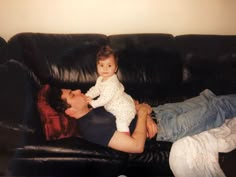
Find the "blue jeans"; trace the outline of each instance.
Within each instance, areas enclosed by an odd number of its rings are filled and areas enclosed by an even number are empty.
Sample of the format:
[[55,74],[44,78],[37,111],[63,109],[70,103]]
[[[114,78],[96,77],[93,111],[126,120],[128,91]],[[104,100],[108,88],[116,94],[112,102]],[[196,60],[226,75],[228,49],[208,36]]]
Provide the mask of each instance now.
[[177,140],[186,136],[191,136],[199,133],[219,126],[223,124],[226,119],[236,116],[236,95],[231,95],[217,96],[209,90],[207,89],[202,92],[196,97],[187,100],[183,102],[175,103],[170,103],[166,104],[153,108],[156,118],[158,122],[158,132],[156,140],[161,141],[168,141],[173,142]]

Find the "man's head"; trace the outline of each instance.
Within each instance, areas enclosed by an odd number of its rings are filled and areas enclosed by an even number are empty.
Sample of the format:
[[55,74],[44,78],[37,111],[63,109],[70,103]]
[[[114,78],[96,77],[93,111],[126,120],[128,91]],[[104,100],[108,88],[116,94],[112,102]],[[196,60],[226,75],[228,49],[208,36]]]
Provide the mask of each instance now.
[[75,118],[79,118],[89,112],[88,104],[86,98],[86,96],[78,89],[79,90],[63,89],[59,89],[54,87],[50,89],[50,91],[48,95],[48,99],[49,103],[56,111],[65,113],[68,116]]

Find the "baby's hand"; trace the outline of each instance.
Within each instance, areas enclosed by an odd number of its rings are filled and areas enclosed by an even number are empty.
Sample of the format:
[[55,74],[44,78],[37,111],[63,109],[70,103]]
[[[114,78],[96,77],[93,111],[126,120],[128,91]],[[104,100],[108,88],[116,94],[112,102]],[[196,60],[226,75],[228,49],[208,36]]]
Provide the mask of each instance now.
[[92,98],[88,96],[86,96],[86,100],[89,104],[92,100]]
[[139,104],[139,101],[134,99],[133,99],[135,106]]

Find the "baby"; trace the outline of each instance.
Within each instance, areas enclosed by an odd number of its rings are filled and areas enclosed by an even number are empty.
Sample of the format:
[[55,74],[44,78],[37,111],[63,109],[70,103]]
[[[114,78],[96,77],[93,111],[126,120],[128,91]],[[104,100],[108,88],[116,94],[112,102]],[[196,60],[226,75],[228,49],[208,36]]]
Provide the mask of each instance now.
[[[88,101],[90,105],[94,108],[102,106],[109,112],[113,114],[116,118],[116,126],[118,131],[122,132],[129,133],[129,127],[130,123],[135,116],[136,112],[134,100],[131,97],[131,96],[124,92],[124,87],[118,79],[116,74],[118,67],[118,59],[113,51],[110,46],[103,46],[97,54],[97,58],[96,62],[97,66],[97,71],[99,75],[94,86],[89,89],[85,95],[88,97]],[[94,98],[99,97],[96,99]]]

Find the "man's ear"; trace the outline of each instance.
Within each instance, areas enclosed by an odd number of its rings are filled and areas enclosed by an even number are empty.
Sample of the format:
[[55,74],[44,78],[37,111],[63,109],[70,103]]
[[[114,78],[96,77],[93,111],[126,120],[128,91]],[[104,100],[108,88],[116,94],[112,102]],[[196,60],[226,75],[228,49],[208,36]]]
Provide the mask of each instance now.
[[71,117],[74,117],[75,111],[73,108],[67,108],[65,111],[65,113]]

